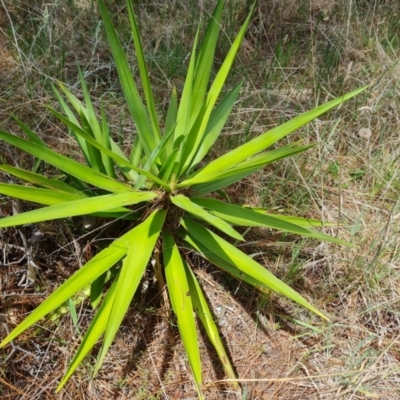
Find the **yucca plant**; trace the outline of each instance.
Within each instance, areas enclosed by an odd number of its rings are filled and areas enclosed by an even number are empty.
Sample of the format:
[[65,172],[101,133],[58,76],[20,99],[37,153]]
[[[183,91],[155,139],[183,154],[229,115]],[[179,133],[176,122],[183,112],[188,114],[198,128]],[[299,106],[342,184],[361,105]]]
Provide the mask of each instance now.
[[235,86],[219,101],[220,95],[251,18],[252,9],[211,84],[209,83],[224,2],[219,0],[206,29],[202,43],[198,45],[199,29],[196,35],[181,97],[173,89],[164,124],[160,124],[132,3],[128,0],[128,12],[141,80],[141,87],[145,100],[141,99],[122,47],[103,2],[99,0],[99,6],[125,98],[136,127],[136,135],[128,154],[114,142],[103,108],[98,118],[82,75],[80,79],[85,101],[80,101],[66,86],[59,84],[61,90],[54,88],[62,113],[48,106],[49,111],[65,125],[76,140],[86,161],[86,166],[49,148],[38,135],[17,119],[28,140],[0,130],[0,139],[62,171],[56,178],[2,164],[0,170],[25,182],[21,185],[0,183],[0,194],[44,205],[34,210],[0,219],[1,228],[71,217],[89,215],[116,221],[123,220],[129,228],[76,272],[10,333],[1,343],[2,348],[42,318],[51,313],[82,290],[90,287],[90,298],[95,314],[68,369],[57,390],[61,388],[103,334],[103,339],[95,370],[99,369],[124,317],[147,267],[154,266],[156,277],[162,285],[164,281],[199,395],[202,377],[195,318],[200,320],[221,361],[229,378],[235,379],[234,370],[225,351],[210,309],[186,252],[191,251],[242,281],[259,289],[282,294],[323,318],[328,319],[304,298],[248,255],[239,250],[231,241],[244,241],[244,236],[235,227],[265,227],[340,244],[347,244],[312,228],[323,226],[321,221],[269,214],[267,210],[232,204],[222,190],[275,161],[308,150],[312,145],[293,144],[268,151],[264,151],[282,138],[365,89],[359,89],[296,117],[205,164],[203,160],[219,136],[240,93],[242,81]]

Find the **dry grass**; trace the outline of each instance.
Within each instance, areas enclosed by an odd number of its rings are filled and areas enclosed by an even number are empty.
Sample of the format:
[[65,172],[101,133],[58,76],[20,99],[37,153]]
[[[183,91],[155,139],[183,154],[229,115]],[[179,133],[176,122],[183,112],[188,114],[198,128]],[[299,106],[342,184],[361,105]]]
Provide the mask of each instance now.
[[[261,1],[231,79],[247,78],[241,99],[215,152],[220,153],[291,116],[342,93],[372,82],[370,91],[286,139],[320,143],[307,154],[266,168],[228,192],[247,204],[260,204],[277,212],[340,222],[344,225],[327,231],[353,243],[351,248],[278,235],[272,232],[256,230],[248,234],[246,249],[332,318],[329,325],[277,296],[263,296],[208,266],[200,266],[198,275],[204,286],[243,388],[242,399],[400,399],[399,279],[400,185],[400,105],[398,100],[400,69],[400,46],[397,36],[400,7],[396,2],[302,1]],[[171,326],[151,281],[136,299],[99,374],[94,380],[89,380],[93,360],[86,360],[61,394],[53,394],[79,339],[68,313],[60,313],[56,323],[43,322],[0,353],[5,362],[0,369],[0,399],[195,399],[188,365],[175,327]],[[39,131],[47,142],[67,154],[75,153],[67,136],[44,111],[43,104],[54,101],[48,83],[59,78],[78,90],[77,66],[85,70],[96,101],[103,100],[110,115],[115,136],[129,144],[132,127],[120,98],[115,71],[92,3],[63,1],[50,5],[37,0],[26,6],[26,2],[2,0],[0,40],[0,129],[17,131],[9,117],[12,112]],[[97,249],[97,232],[85,236],[62,223],[54,223],[56,235],[47,235],[34,255],[38,266],[33,282],[29,281],[21,236],[18,230],[2,231],[0,238],[0,263],[10,264],[0,266],[0,338]],[[164,110],[170,84],[182,87],[184,66],[199,14],[199,7],[154,0],[138,7],[160,113]],[[204,392],[207,399],[240,398],[226,381],[208,341],[200,343],[204,369]],[[231,0],[224,28],[229,38],[246,12],[246,1]],[[5,162],[26,165],[31,161],[11,148],[1,147],[0,156]],[[82,330],[90,321],[91,309],[85,302],[77,308]],[[123,1],[113,2],[114,19],[120,28],[124,26]],[[11,212],[12,203],[0,197],[0,216]],[[217,58],[221,59],[227,46],[223,38]],[[209,12],[212,1],[202,1],[203,9]],[[32,235],[37,227],[26,227],[25,235]],[[129,34],[123,31],[123,39],[128,46]]]

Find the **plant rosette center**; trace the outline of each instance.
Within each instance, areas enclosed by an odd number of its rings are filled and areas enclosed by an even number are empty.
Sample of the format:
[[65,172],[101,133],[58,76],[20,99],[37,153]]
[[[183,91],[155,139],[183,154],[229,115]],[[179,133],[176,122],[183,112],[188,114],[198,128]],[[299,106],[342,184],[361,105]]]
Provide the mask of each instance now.
[[[93,317],[57,390],[61,389],[101,338],[102,342],[94,372],[99,370],[145,273],[154,260],[161,265],[156,279],[165,283],[197,392],[201,399],[202,377],[197,322],[201,323],[229,379],[235,380],[236,376],[202,287],[186,254],[188,250],[241,281],[260,290],[278,293],[326,320],[329,319],[304,297],[274,275],[264,266],[240,250],[236,243],[246,241],[241,232],[253,227],[262,227],[343,245],[348,243],[325,234],[316,228],[334,225],[307,218],[271,214],[265,209],[235,204],[223,190],[235,184],[271,163],[309,150],[314,144],[295,143],[268,150],[276,142],[328,111],[365,90],[361,88],[308,111],[254,138],[207,163],[203,161],[219,137],[239,97],[243,82],[223,89],[255,9],[254,4],[218,70],[213,71],[214,59],[225,1],[219,0],[200,41],[200,26],[197,31],[189,61],[185,83],[179,98],[174,87],[162,125],[156,107],[132,1],[126,2],[143,94],[141,98],[121,43],[103,1],[99,0],[98,4],[126,103],[137,131],[128,157],[115,141],[104,109],[95,109],[82,72],[79,76],[84,100],[79,99],[63,84],[53,87],[59,110],[48,107],[49,112],[62,123],[78,144],[86,163],[80,163],[54,151],[32,130],[15,118],[25,138],[0,130],[0,140],[34,157],[34,169],[27,170],[9,165],[0,165],[0,171],[19,180],[21,184],[0,183],[0,194],[41,205],[34,210],[0,218],[0,229],[86,215],[107,220],[127,220],[129,228],[85,264],[60,286],[3,339],[0,347],[4,347],[41,319],[54,312],[67,302],[72,307],[74,297],[89,291]],[[42,172],[41,163],[61,171],[57,178],[51,178]],[[239,391],[239,384],[232,384]]]

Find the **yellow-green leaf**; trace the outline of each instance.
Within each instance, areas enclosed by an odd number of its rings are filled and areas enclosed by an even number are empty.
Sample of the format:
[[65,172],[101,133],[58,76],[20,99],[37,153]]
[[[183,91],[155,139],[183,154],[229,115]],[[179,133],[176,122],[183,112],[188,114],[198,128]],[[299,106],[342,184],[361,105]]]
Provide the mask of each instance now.
[[298,129],[334,107],[366,90],[370,86],[366,86],[361,88],[326,103],[312,110],[302,114],[272,129],[227,153],[213,161],[201,169],[193,173],[188,179],[181,182],[181,187],[191,186],[197,183],[207,182],[219,172],[232,168],[239,163],[261,152],[290,133]]
[[106,329],[103,344],[98,359],[96,367],[96,371],[99,369],[123,319],[151,257],[158,237],[164,223],[166,212],[165,210],[156,210],[143,222],[132,230],[132,235],[129,242],[127,243],[128,249],[127,255],[123,262],[116,290],[115,298],[112,307]]
[[98,340],[105,330],[110,314],[115,295],[116,288],[118,280],[118,277],[116,277],[106,295],[100,307],[86,332],[78,349],[65,374],[57,388],[56,392],[60,391],[65,384],[85,357],[97,342]]
[[110,210],[113,210],[119,207],[136,204],[140,202],[152,200],[158,196],[155,192],[126,192],[81,199],[57,204],[31,211],[6,217],[0,219],[0,228],[52,220],[61,218],[77,216]]
[[193,309],[192,299],[191,298],[192,294],[189,288],[188,280],[184,261],[181,257],[177,246],[171,235],[167,232],[164,232],[163,254],[164,254],[165,273],[170,301],[177,319],[178,326],[189,361],[198,388],[202,381],[200,355]]
[[175,205],[193,215],[204,220],[223,232],[232,237],[238,240],[244,240],[242,236],[226,222],[222,219],[206,211],[204,208],[193,202],[190,199],[183,195],[180,194],[175,196],[171,196],[171,200]]
[[303,306],[326,320],[329,320],[323,313],[318,310],[299,294],[275,276],[260,264],[220,237],[204,227],[188,218],[183,218],[182,224],[187,231],[200,242],[210,251],[255,279],[271,290],[283,295]]
[[213,317],[201,288],[193,272],[185,262],[184,264],[187,280],[189,286],[189,290],[194,308],[202,323],[210,340],[213,345],[224,368],[227,374],[230,379],[235,379],[236,377],[228,356],[226,352],[219,334],[218,328],[214,321]]
[[303,224],[301,225],[297,225],[293,222],[270,215],[259,213],[247,208],[217,200],[205,198],[193,198],[192,201],[202,207],[208,208],[210,212],[222,219],[234,225],[245,226],[262,226],[287,232],[335,243],[349,246],[349,243],[317,231],[310,229]]
[[134,228],[116,240],[108,247],[100,252],[81,268],[76,272],[55,291],[45,300],[27,317],[0,343],[0,348],[5,346],[30,327],[35,323],[58,307],[101,275],[116,264],[127,253],[129,244],[136,234]]

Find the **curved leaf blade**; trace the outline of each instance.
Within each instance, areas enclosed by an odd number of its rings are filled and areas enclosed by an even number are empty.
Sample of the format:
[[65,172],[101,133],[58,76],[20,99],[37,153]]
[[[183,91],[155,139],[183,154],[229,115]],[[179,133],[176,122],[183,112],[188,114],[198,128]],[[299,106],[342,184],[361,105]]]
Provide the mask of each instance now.
[[308,218],[299,217],[268,213],[269,210],[262,208],[250,207],[244,206],[247,208],[252,210],[252,211],[267,215],[271,217],[281,219],[285,221],[299,226],[308,228],[319,227],[337,227],[343,224],[336,222],[330,222],[324,221]]
[[60,180],[48,178],[40,174],[7,165],[0,165],[0,171],[3,171],[18,178],[33,184],[48,188],[53,189],[60,191],[74,194],[78,196],[83,196],[80,190]]
[[212,112],[202,141],[199,147],[199,149],[194,159],[189,168],[192,168],[200,162],[209,151],[219,136],[230,114],[239,94],[243,84],[243,81],[237,84],[227,96],[225,96]]
[[177,318],[178,326],[195,380],[198,389],[202,382],[200,355],[195,322],[193,314],[192,293],[189,288],[187,273],[187,269],[184,262],[181,257],[177,246],[171,235],[167,232],[163,233],[164,239],[163,248],[165,272],[169,296],[173,310]]
[[121,193],[94,197],[81,199],[53,205],[35,210],[2,218],[0,220],[0,228],[2,228],[51,220],[88,214],[110,210],[113,210],[119,207],[136,204],[140,202],[152,200],[158,196],[156,193],[152,192],[143,193],[139,192],[127,192]]
[[208,212],[201,206],[191,201],[190,199],[183,195],[180,194],[175,196],[171,196],[170,198],[173,204],[180,208],[197,217],[202,219],[223,232],[232,237],[238,240],[244,241],[244,238],[226,222],[222,219]]
[[0,139],[36,157],[78,179],[110,192],[123,192],[134,189],[129,186],[124,184],[86,166],[55,152],[47,147],[42,146],[37,144],[0,130]]
[[[199,284],[193,272],[185,262],[184,265],[186,275],[193,306],[203,325],[210,340],[213,345],[224,368],[227,374],[230,379],[236,379],[236,376],[219,334],[218,328],[214,321],[213,317],[205,297]],[[239,386],[236,383],[235,386]]]
[[300,128],[324,113],[366,90],[370,86],[368,85],[353,91],[340,97],[330,101],[312,110],[302,114],[253,139],[218,158],[203,168],[193,173],[188,179],[181,182],[180,187],[186,187],[197,183],[208,182],[210,175],[232,168],[239,163],[261,152],[290,133]]
[[0,343],[0,348],[4,347],[31,326],[48,314],[56,309],[66,301],[112,267],[126,255],[129,244],[135,235],[134,228],[116,240],[109,246],[94,257],[75,273],[57,289],[45,300],[27,317]]
[[125,97],[129,109],[137,128],[138,133],[144,150],[146,155],[149,157],[159,139],[153,131],[151,124],[149,122],[147,112],[136,86],[125,54],[120,41],[104,4],[103,0],[99,0],[99,6],[106,32],[117,70],[119,78]]
[[[78,121],[76,117],[55,86],[52,83],[52,88],[62,109],[67,116],[70,121],[80,126]],[[74,107],[80,113],[78,109],[84,109],[84,107],[80,101],[65,87],[62,83],[58,82],[59,86],[64,92],[66,96]],[[82,152],[85,157],[87,163],[90,164],[90,159],[88,150],[86,142],[81,138],[74,135],[75,138]]]
[[262,214],[241,206],[231,204],[218,200],[202,198],[193,198],[192,201],[202,207],[208,208],[210,212],[224,220],[234,225],[245,226],[261,226],[279,230],[285,232],[292,233],[338,244],[350,246],[350,244],[346,242],[328,235],[288,221],[282,218],[277,218],[271,215]]
[[135,47],[135,52],[137,59],[143,88],[144,96],[145,94],[147,108],[154,134],[156,135],[157,141],[161,140],[161,132],[157,115],[154,98],[150,83],[149,75],[144,55],[143,48],[140,37],[139,32],[138,26],[136,18],[131,1],[128,1],[128,13],[131,27],[132,35],[134,41]]
[[99,369],[109,348],[111,345],[133,297],[150,259],[160,232],[164,222],[166,214],[166,210],[156,210],[143,222],[132,230],[132,235],[128,247],[127,255],[123,262],[118,281],[115,297],[107,324],[102,347],[97,360],[95,371]]
[[234,168],[224,171],[219,172],[209,176],[207,181],[203,183],[193,185],[193,189],[204,195],[213,191],[216,191],[239,181],[273,162],[299,153],[307,150],[315,146],[315,144],[295,147],[295,145],[291,145],[264,153],[262,153],[240,163]]
[[[101,105],[101,137],[102,143],[105,148],[112,149],[112,140],[110,135],[110,131],[108,126],[107,119],[103,103]],[[103,154],[103,162],[105,170],[107,175],[115,179],[116,175],[112,158]]]
[[[171,131],[176,124],[178,107],[177,94],[176,89],[177,88],[173,87],[167,113],[165,123],[164,135]],[[168,140],[166,144],[166,153],[168,159],[173,151],[173,139],[174,135],[172,135],[172,140]]]
[[204,103],[205,96],[209,82],[215,52],[219,33],[222,14],[225,1],[223,0],[219,0],[210,19],[201,44],[199,49],[199,53],[196,59],[195,76],[193,86],[192,97],[193,99],[191,117],[193,123],[197,117]]
[[[179,174],[186,172],[192,163],[204,138],[204,135],[209,122],[212,111],[217,101],[237,54],[255,8],[255,3],[254,3],[244,23],[232,44],[232,45],[221,66],[209,90],[203,109],[199,114],[203,113],[199,129],[192,130],[188,136],[183,147],[184,151],[180,160],[184,161]],[[217,35],[218,31],[213,34]]]
[[274,292],[279,293],[292,300],[323,318],[329,320],[325,315],[318,310],[299,294],[250,257],[245,254],[229,243],[217,235],[188,218],[183,218],[182,224],[187,231],[208,249],[222,259],[235,266],[240,270],[251,276],[255,279]]
[[[113,153],[127,160],[127,158],[123,152],[110,136],[108,131],[108,127],[106,124],[106,119],[103,113],[103,106],[102,108],[102,124],[101,133],[99,137],[100,142],[107,148],[111,149]],[[87,109],[63,84],[59,82],[59,85],[62,90],[79,115],[84,117],[88,120],[89,118]],[[53,87],[58,100],[68,119],[71,123],[81,128],[81,126],[73,113],[61,96],[57,90]],[[71,132],[77,141],[81,149],[84,154],[88,164],[90,164],[90,156],[88,148],[92,147],[83,138],[75,133],[73,129],[69,128]],[[109,177],[114,177],[113,167],[110,159],[105,160],[105,168]],[[130,180],[136,181],[137,175],[135,171],[129,170],[128,172],[122,171],[126,177]]]
[[29,138],[31,141],[35,143],[46,147],[47,146],[45,142],[41,139],[39,135],[37,134],[21,121],[16,117],[14,115],[13,118],[14,120],[22,130]]
[[[48,106],[46,107],[61,121],[78,135],[85,139],[85,141],[91,145],[94,148],[101,151],[101,153],[108,156],[115,161],[118,166],[128,167],[134,171],[141,174],[145,176],[154,182],[166,188],[170,188],[167,184],[146,170],[136,167],[131,163],[124,158],[114,152],[106,147],[101,143],[97,142],[93,137],[84,130],[70,121],[55,110]],[[155,149],[158,149],[157,145]]]
[[[19,185],[9,184],[0,183],[0,193],[7,196],[31,202],[47,205],[53,205],[65,202],[75,201],[88,198],[82,194],[81,195],[48,189],[37,188],[33,187]],[[1,222],[4,219],[0,219]]]
[[239,280],[243,281],[252,286],[262,291],[265,287],[262,283],[251,276],[238,269],[235,265],[223,259],[212,252],[196,239],[187,231],[184,231],[184,233],[180,232],[179,233],[183,240],[196,252],[206,260],[230,274]]
[[[166,132],[155,148],[150,156],[146,162],[142,170],[147,171],[154,165],[159,156],[161,157],[161,156],[165,149],[167,144],[168,144],[173,137],[174,129],[174,125],[170,130],[169,132]],[[142,176],[141,175],[134,187],[137,189],[143,186],[144,180]],[[168,188],[168,184],[164,184],[163,180],[160,181]],[[157,180],[159,180],[158,178],[157,176]],[[167,161],[165,162],[168,162],[168,158]]]
[[174,135],[174,143],[182,136],[186,136],[191,128],[190,124],[191,122],[190,115],[191,117],[192,99],[192,94],[194,74],[195,68],[196,58],[196,54],[197,42],[199,34],[199,29],[197,29],[195,39],[192,48],[190,60],[188,70],[185,81],[184,86],[182,93],[181,98],[177,112],[177,121],[175,130]]
[[115,294],[118,278],[115,278],[103,301],[103,302],[92,321],[83,338],[81,343],[72,360],[64,376],[58,386],[56,392],[60,391],[82,361],[96,343],[105,330],[110,314],[115,296]]

